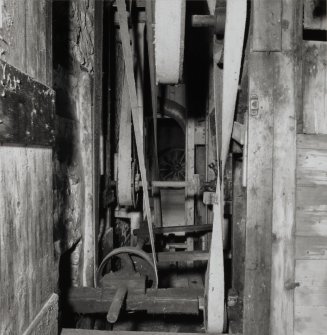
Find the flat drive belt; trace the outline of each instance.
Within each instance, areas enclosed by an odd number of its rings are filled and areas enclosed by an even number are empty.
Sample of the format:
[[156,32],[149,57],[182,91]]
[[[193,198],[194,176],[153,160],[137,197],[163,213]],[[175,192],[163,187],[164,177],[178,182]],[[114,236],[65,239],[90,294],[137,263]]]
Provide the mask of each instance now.
[[133,58],[128,27],[128,19],[125,0],[117,0],[118,19],[119,19],[123,55],[125,66],[125,71],[132,114],[137,152],[140,171],[142,182],[144,202],[145,212],[147,219],[154,266],[156,278],[158,279],[157,264],[155,252],[155,247],[153,229],[152,218],[148,188],[144,153],[143,148],[142,132],[139,119],[139,112],[133,64]]

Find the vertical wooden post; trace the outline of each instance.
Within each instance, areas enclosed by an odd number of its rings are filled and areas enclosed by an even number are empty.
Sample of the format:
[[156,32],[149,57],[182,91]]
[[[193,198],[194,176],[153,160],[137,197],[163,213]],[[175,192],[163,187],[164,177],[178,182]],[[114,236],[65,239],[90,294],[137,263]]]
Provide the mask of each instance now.
[[246,234],[244,303],[244,334],[262,335],[269,334],[270,306],[271,256],[271,234],[272,212],[272,179],[273,127],[273,90],[274,74],[276,63],[276,57],[274,53],[261,53],[250,53],[249,76],[249,101],[248,142],[247,211]]
[[294,334],[294,289],[292,285],[294,281],[294,237],[295,225],[296,151],[296,113],[298,106],[298,91],[301,86],[301,80],[298,81],[301,50],[299,46],[302,42],[302,2],[294,0],[282,0],[282,20],[283,24],[282,37],[282,52],[277,54],[278,62],[275,75],[274,94],[274,137],[273,160],[273,208],[272,233],[271,312],[270,327],[271,335]]
[[93,211],[92,234],[90,238],[94,239],[89,243],[94,247],[90,250],[93,255],[91,257],[91,262],[93,270],[89,272],[91,278],[89,285],[91,284],[92,276],[92,271],[94,278],[97,267],[98,249],[99,217],[100,177],[100,152],[100,139],[102,132],[103,92],[103,14],[103,8],[104,4],[102,0],[95,0],[94,7],[94,51],[95,49],[94,58],[94,74],[93,97],[93,108],[92,112],[93,116],[93,130],[93,141],[92,143],[93,159],[92,165],[93,169]]
[[293,335],[294,301],[292,287],[294,280],[294,255],[295,199],[296,141],[296,113],[299,84],[298,75],[300,50],[298,46],[301,41],[301,21],[302,3],[294,0],[280,0],[272,2],[266,6],[256,0],[253,5],[252,44],[250,55],[249,82],[249,97],[247,203],[246,254],[245,287],[244,334],[288,334]]

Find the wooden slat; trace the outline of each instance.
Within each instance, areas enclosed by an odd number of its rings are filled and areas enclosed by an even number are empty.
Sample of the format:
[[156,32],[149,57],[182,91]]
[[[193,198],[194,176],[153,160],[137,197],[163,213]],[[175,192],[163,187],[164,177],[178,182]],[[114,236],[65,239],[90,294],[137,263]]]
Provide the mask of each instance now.
[[327,134],[327,65],[326,61],[327,57],[327,42],[309,41],[303,41],[303,79],[304,83],[303,96],[303,132],[309,134]]
[[[300,285],[296,291],[299,292],[299,296],[296,292],[296,306],[316,306],[316,304],[313,300],[310,304],[309,301],[313,298],[309,296],[321,291],[321,293],[325,294],[327,287],[326,279],[327,277],[327,260],[297,260],[296,263],[296,280]],[[325,302],[322,303],[318,302],[317,306],[321,305],[325,306]],[[307,292],[307,295],[302,293]],[[317,297],[313,299],[314,301]]]
[[271,274],[271,249],[272,237],[271,233],[272,225],[272,207],[273,199],[272,188],[273,178],[272,171],[273,165],[272,161],[273,151],[273,93],[275,65],[279,63],[275,53],[251,53],[250,57],[249,78],[249,92],[250,102],[255,96],[258,100],[259,108],[250,105],[248,128],[248,145],[247,212],[245,264],[244,311],[244,334],[268,334],[270,319],[270,296]]
[[326,202],[327,196],[327,188],[324,186],[317,186],[313,187],[297,187],[297,193],[296,197],[297,201],[296,208],[296,236],[327,236],[327,206]]
[[326,334],[327,329],[326,316],[327,311],[326,300],[327,286],[326,282],[327,274],[327,260],[314,260],[300,260],[296,261],[296,282],[298,282],[300,286],[295,291],[295,334],[307,335]]
[[297,153],[297,186],[316,186],[323,185],[327,186],[327,177],[326,173],[327,167],[327,150],[311,149],[304,149],[298,148]]
[[208,260],[209,254],[208,252],[204,251],[185,251],[187,252],[180,251],[177,251],[173,252],[160,252],[157,254],[158,258],[158,263],[169,262],[180,262],[199,261],[204,261]]
[[[282,0],[282,25],[281,23],[282,31],[282,51],[293,51],[297,52],[298,60],[300,59],[301,53],[299,49],[299,44],[302,43],[303,17],[303,0]],[[301,66],[300,62],[297,66]]]
[[321,286],[317,287],[313,286],[300,286],[296,288],[295,299],[295,304],[296,308],[301,307],[327,307],[327,287],[325,286],[321,287]]
[[297,137],[297,148],[300,149],[308,149],[323,150],[327,150],[327,135],[316,135],[302,134],[298,134]]
[[281,51],[282,47],[282,29],[281,25],[282,13],[282,0],[254,0],[253,3],[252,13],[253,17],[253,32],[252,51]]
[[272,240],[272,260],[271,283],[271,313],[270,320],[271,334],[293,334],[293,292],[285,288],[285,283],[294,282],[294,238],[293,234],[295,227],[295,194],[296,180],[295,176],[296,166],[296,97],[295,92],[297,84],[295,70],[296,58],[288,54],[279,53],[277,56],[278,62],[276,65],[276,75],[274,85],[274,125],[273,174]]
[[304,20],[303,24],[305,29],[322,30],[327,30],[327,22],[326,5],[326,1],[324,0],[304,0]]
[[0,276],[1,280],[0,291],[0,312],[1,316],[0,333],[4,334],[10,331],[14,334],[22,334],[27,325],[32,321],[52,292],[53,288],[53,269],[52,218],[52,151],[48,149],[11,148],[0,147],[0,178],[1,184],[0,205],[2,209],[0,213],[0,251],[1,257]]
[[294,335],[325,335],[327,332],[327,325],[325,321],[326,320],[327,308],[325,307],[313,307],[299,306],[295,308],[295,324]]
[[296,239],[296,259],[327,259],[327,236],[297,236]]

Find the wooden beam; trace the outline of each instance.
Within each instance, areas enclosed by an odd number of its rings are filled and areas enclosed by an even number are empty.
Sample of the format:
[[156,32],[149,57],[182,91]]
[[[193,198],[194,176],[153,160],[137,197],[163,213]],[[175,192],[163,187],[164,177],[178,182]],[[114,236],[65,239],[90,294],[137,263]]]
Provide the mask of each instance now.
[[282,27],[281,23],[282,15],[282,0],[254,0],[252,3],[253,31],[252,44],[252,51],[281,51],[282,47]]
[[[71,329],[63,329],[61,333],[61,335],[135,335],[137,332],[137,335],[203,335],[203,333],[184,333],[164,332],[152,332],[136,331],[138,332],[132,331],[107,331],[93,330]],[[214,334],[217,335],[223,335],[221,334]],[[240,334],[234,334],[237,335],[242,335]]]
[[307,134],[327,134],[327,124],[326,120],[327,116],[327,66],[326,62],[327,56],[327,46],[326,42],[312,41],[304,41],[303,44],[303,132]]
[[294,243],[295,217],[295,195],[296,147],[296,117],[295,72],[296,58],[291,55],[286,55],[282,53],[276,54],[277,59],[274,88],[274,124],[273,173],[272,236],[272,259],[271,282],[271,315],[270,319],[271,335],[286,334],[293,334],[293,290],[288,289],[288,283],[294,283]]
[[244,313],[244,333],[255,335],[269,334],[270,312],[271,259],[272,202],[273,198],[272,190],[273,148],[273,97],[274,75],[277,59],[275,53],[258,53],[252,52],[249,57],[249,101],[250,105],[248,127],[248,139],[247,213],[245,262]]
[[[146,311],[152,314],[174,314],[197,315],[199,314],[199,297],[203,297],[203,289],[177,288],[171,288],[167,289],[148,289],[145,294],[138,291],[129,290],[126,302],[126,311]],[[115,295],[116,291],[115,289],[90,288],[84,287],[82,288],[71,288],[68,293],[66,302],[68,307],[72,312],[86,314],[103,313],[107,313]]]
[[160,252],[157,254],[158,258],[158,263],[171,262],[184,262],[203,261],[207,261],[209,257],[209,253],[205,251],[185,251],[187,252],[180,251],[176,251],[174,252]]
[[[208,232],[212,231],[212,224],[205,224],[203,225],[183,226],[176,226],[158,227],[154,228],[154,233],[157,234],[163,234],[184,233],[191,233]],[[134,230],[134,235],[136,235],[140,234],[140,230],[136,229],[138,230]]]

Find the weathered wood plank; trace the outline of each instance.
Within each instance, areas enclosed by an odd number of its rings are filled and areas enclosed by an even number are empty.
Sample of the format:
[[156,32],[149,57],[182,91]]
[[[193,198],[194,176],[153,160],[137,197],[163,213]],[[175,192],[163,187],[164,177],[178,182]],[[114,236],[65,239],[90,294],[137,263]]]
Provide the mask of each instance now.
[[282,28],[281,24],[282,14],[282,0],[254,0],[252,9],[253,21],[252,51],[281,51],[282,47]]
[[296,282],[298,282],[300,286],[296,289],[295,298],[295,334],[307,335],[326,334],[327,329],[326,316],[327,309],[325,300],[327,288],[326,282],[327,272],[327,260],[298,260],[296,263]]
[[51,164],[43,164],[52,161],[52,151],[48,149],[36,149],[0,147],[0,174],[1,186],[0,205],[3,210],[0,213],[1,236],[0,241],[1,265],[0,271],[1,283],[1,300],[0,309],[2,317],[0,325],[0,333],[6,334],[11,331],[15,334],[21,334],[28,325],[32,321],[52,292],[53,288],[53,253],[52,240],[48,237],[52,236],[52,170]]
[[52,87],[52,49],[51,45],[52,33],[52,14],[51,0],[31,1],[25,0],[20,3],[25,3],[26,37],[25,44],[26,42],[26,71],[31,76],[39,81]]
[[327,236],[297,236],[296,239],[296,259],[327,259]]
[[[0,328],[0,334],[22,334],[37,315],[54,290],[53,240],[52,233],[53,226],[52,161],[52,149],[46,149],[7,147],[0,147],[0,184],[2,191],[0,197],[1,208],[0,219],[1,234],[0,239],[0,251],[1,257],[0,276],[1,280],[0,289],[0,313],[1,317]],[[50,30],[51,26],[51,5],[49,0],[33,1],[3,0],[2,4],[3,24],[0,33],[3,39],[1,43],[1,58],[11,65],[33,77],[44,84],[51,85],[52,64],[51,55],[52,51],[51,47],[52,41]],[[8,91],[3,98],[2,114],[7,115],[4,109],[10,102],[10,96],[16,92],[19,98],[16,109],[24,114],[31,113],[31,124],[36,121],[33,109],[42,114],[38,109],[42,107],[44,115],[37,118],[41,125],[45,128],[47,118],[43,116],[53,112],[53,92],[42,85],[34,83],[25,75],[21,78],[13,76],[1,78]],[[51,334],[50,324],[55,326],[57,314],[55,309],[46,319],[47,330],[42,332]],[[36,138],[40,135],[34,129],[31,134]],[[39,127],[38,131],[44,135],[44,129]],[[23,120],[19,120],[20,126],[24,124]],[[53,134],[48,133],[49,141]],[[7,95],[9,101],[3,102]],[[24,106],[25,101],[28,105]]]
[[327,150],[311,149],[305,149],[297,148],[297,186],[310,186],[314,187],[316,185],[327,185],[327,177],[326,173],[327,167]]
[[30,145],[39,146],[52,146],[54,142],[54,91],[48,87],[37,82],[30,77],[24,74],[15,68],[0,60],[0,77],[2,78],[0,88],[1,93],[0,104],[0,142],[3,144]]
[[[303,19],[303,0],[282,0],[282,19],[281,23],[282,31],[282,51],[288,51],[293,50],[298,51],[300,50],[299,46],[302,41]],[[298,52],[297,56],[300,57],[301,52]]]
[[303,24],[305,29],[322,30],[327,30],[327,20],[326,5],[326,1],[324,0],[304,0],[304,20]]
[[325,321],[326,317],[327,309],[326,307],[308,307],[302,306],[300,307],[296,307],[295,312],[295,328],[294,335],[325,335],[327,332],[327,326]]
[[327,150],[327,135],[316,135],[302,134],[298,134],[297,137],[297,148],[300,149],[306,149],[323,150]]
[[[104,331],[92,330],[72,329],[63,329],[61,333],[61,335],[134,335],[136,331]],[[163,332],[150,332],[138,331],[137,334],[140,335],[192,335],[199,335],[204,333],[183,333]],[[221,334],[214,334],[217,335],[223,335]]]
[[296,288],[295,293],[295,308],[297,308],[297,306],[310,307],[318,307],[322,306],[327,307],[327,287],[325,286],[321,286],[317,287],[313,286],[300,286]]
[[327,195],[327,188],[324,186],[306,187],[302,187],[298,186],[297,189],[296,200],[297,198],[296,209],[296,236],[327,236],[327,207],[326,203]]
[[52,294],[48,300],[43,306],[40,311],[24,332],[23,335],[36,335],[40,334],[53,335],[58,335],[57,313],[58,315],[58,297],[56,294]]
[[294,243],[293,234],[295,227],[295,194],[296,180],[295,176],[296,166],[296,100],[295,89],[296,85],[295,76],[295,72],[296,58],[290,54],[278,53],[276,56],[277,60],[276,73],[274,84],[274,124],[273,173],[272,240],[272,260],[271,283],[271,311],[270,322],[271,334],[293,334],[293,290],[289,290],[285,287],[286,283],[294,282]]
[[[199,311],[199,297],[202,297],[204,293],[203,289],[175,288],[170,288],[168,289],[148,289],[145,294],[140,292],[139,290],[129,292],[126,301],[126,310],[133,311],[146,311],[152,314],[171,314],[198,315]],[[71,288],[66,299],[68,299],[67,304],[75,313],[107,313],[115,294],[116,290],[112,289],[90,288],[85,287],[81,288]]]
[[275,53],[250,53],[249,80],[249,94],[250,106],[248,128],[248,142],[247,215],[245,260],[244,315],[244,334],[269,334],[270,312],[271,259],[272,227],[272,208],[273,196],[272,192],[273,178],[273,164],[272,160],[273,154],[273,90],[275,74],[275,69],[278,59]]
[[304,84],[303,93],[303,132],[307,134],[327,134],[327,61],[326,63],[327,55],[327,42],[309,41],[303,41],[303,80]]

